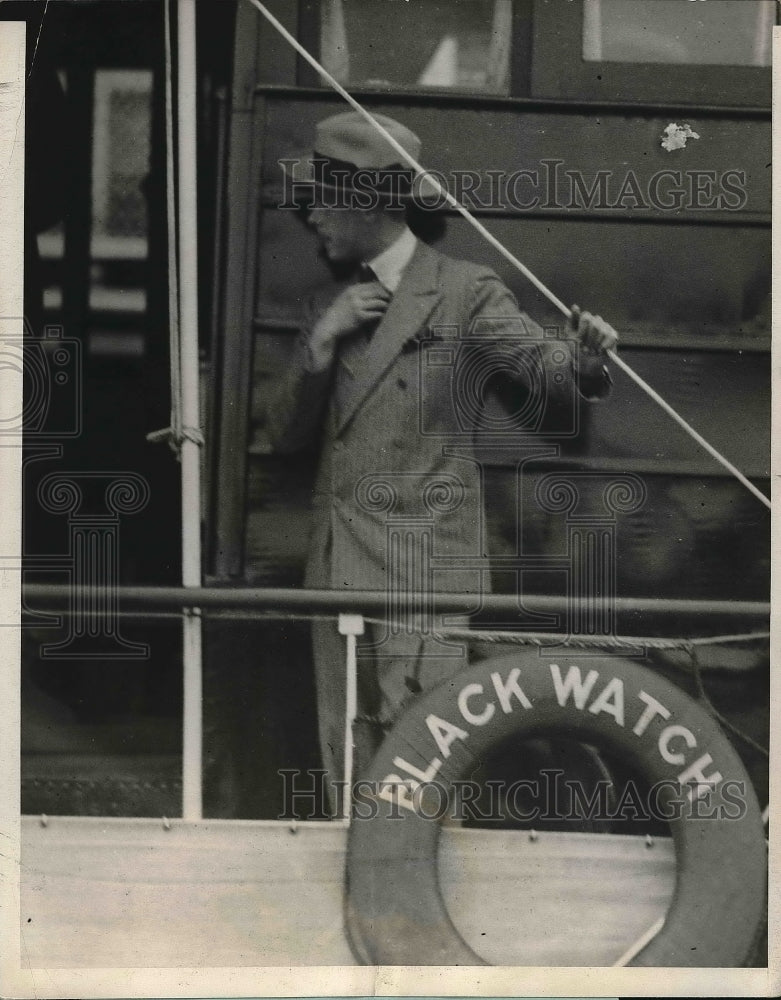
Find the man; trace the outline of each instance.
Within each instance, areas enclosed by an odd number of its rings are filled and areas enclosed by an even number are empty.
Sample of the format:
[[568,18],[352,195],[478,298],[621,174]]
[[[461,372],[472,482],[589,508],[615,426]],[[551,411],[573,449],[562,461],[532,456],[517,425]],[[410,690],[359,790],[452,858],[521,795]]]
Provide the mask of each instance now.
[[[617,343],[617,334],[605,322],[573,307],[572,337],[581,343],[579,359],[569,340],[546,340],[540,327],[520,311],[511,293],[490,269],[444,256],[418,241],[406,225],[404,204],[412,195],[412,177],[391,145],[357,113],[347,111],[318,123],[313,156],[293,163],[292,179],[311,196],[309,223],[330,263],[353,271],[353,280],[305,324],[292,362],[268,408],[271,437],[278,451],[291,451],[321,440],[321,458],[314,494],[314,526],[305,581],[306,587],[387,591],[391,600],[410,592],[471,592],[479,598],[490,586],[478,563],[486,556],[481,471],[473,455],[468,427],[489,375],[514,386],[517,419],[537,427],[541,411],[554,412],[578,393],[596,399],[609,391],[610,380],[601,355]],[[370,627],[358,654],[358,714],[354,735],[357,772],[368,764],[382,737],[410,700],[466,666],[463,650],[414,632],[422,617],[399,622],[392,617]],[[321,749],[329,783],[344,778],[345,644],[332,623],[314,623],[313,634]],[[401,123],[377,114],[376,119],[417,160],[421,140]]]

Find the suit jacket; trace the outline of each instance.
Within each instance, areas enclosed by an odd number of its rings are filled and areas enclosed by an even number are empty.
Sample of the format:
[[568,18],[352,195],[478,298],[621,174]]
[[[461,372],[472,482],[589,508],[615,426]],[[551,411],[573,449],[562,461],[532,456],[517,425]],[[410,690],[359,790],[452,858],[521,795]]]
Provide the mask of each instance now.
[[515,414],[477,429],[479,433],[535,431],[546,413],[569,408],[577,391],[591,398],[604,394],[608,385],[601,362],[581,356],[585,363],[576,366],[571,341],[546,339],[541,328],[520,311],[510,291],[490,269],[446,256],[420,243],[368,347],[362,346],[360,335],[343,342],[331,370],[314,374],[307,370],[306,329],[298,340],[294,358],[269,406],[269,429],[276,451],[293,451],[321,440],[321,454],[313,499],[313,528],[305,584],[310,587],[380,589],[390,586],[479,593],[490,590],[489,575],[474,564],[486,554],[481,469],[473,453],[475,422],[479,423],[484,391],[492,375],[514,383]]

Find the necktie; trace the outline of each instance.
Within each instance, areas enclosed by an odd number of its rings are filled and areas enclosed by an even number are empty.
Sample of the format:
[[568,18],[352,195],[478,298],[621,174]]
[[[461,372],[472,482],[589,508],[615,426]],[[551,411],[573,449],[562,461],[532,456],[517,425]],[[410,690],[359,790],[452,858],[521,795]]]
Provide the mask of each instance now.
[[[381,320],[381,317],[365,325],[361,330],[358,340],[360,345],[364,350],[368,347],[373,336]],[[369,264],[361,263],[358,269],[357,283],[379,283],[379,279]]]
[[357,283],[363,283],[376,281],[378,280],[376,275],[369,264],[362,262],[359,266],[357,272]]
[[[372,321],[363,325],[356,336],[351,339],[359,351],[365,351],[374,335],[374,332],[380,324],[380,318]],[[368,264],[358,264],[358,268],[355,274],[355,284],[366,284],[370,282],[380,282],[377,276]]]
[[[366,324],[355,334],[341,341],[338,350],[338,367],[335,390],[337,412],[341,412],[349,398],[354,381],[363,356],[370,347],[371,339],[381,321],[381,317],[376,320]],[[378,282],[377,276],[368,264],[362,262],[355,271],[354,283]]]

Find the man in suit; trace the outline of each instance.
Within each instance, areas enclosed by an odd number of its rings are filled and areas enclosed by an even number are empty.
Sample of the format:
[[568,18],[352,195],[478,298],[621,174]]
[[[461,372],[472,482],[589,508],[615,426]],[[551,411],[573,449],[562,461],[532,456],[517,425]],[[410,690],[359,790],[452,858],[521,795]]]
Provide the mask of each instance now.
[[[616,331],[599,318],[573,307],[572,340],[546,340],[540,327],[519,310],[513,295],[490,269],[446,256],[418,241],[407,226],[404,205],[413,195],[413,179],[390,144],[357,113],[347,112],[319,122],[312,156],[286,165],[298,190],[310,196],[308,221],[330,263],[353,270],[352,280],[306,321],[290,364],[269,407],[270,432],[277,451],[291,451],[321,441],[321,458],[313,496],[314,526],[304,584],[311,588],[384,590],[397,608],[409,593],[467,592],[475,594],[475,611],[489,586],[488,573],[477,564],[486,556],[481,470],[471,448],[478,399],[492,377],[513,387],[518,430],[536,428],[545,415],[570,405],[575,393],[594,399],[605,395],[611,385],[602,354],[617,343]],[[354,734],[357,773],[368,764],[384,734],[410,700],[466,666],[464,650],[419,633],[426,616],[407,615],[402,623],[389,614],[383,622],[370,626],[358,653],[358,714]],[[345,700],[345,642],[331,622],[314,622],[313,637],[321,748],[329,783],[342,780]],[[420,139],[400,122],[378,114],[374,116],[416,160],[420,152]]]

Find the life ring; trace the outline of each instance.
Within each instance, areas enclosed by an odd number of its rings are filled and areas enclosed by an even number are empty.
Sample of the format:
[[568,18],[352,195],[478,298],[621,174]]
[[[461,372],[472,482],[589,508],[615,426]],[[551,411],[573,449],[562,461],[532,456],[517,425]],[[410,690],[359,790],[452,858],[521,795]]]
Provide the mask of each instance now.
[[[436,859],[440,827],[424,797],[430,793],[453,795],[453,782],[464,778],[508,737],[532,738],[542,734],[561,734],[618,755],[659,792],[658,805],[675,817],[674,802],[681,803],[680,818],[669,819],[676,855],[676,889],[662,929],[629,963],[636,966],[672,966],[737,967],[748,961],[763,926],[766,894],[766,845],[758,802],[743,764],[713,718],[679,688],[639,664],[615,657],[539,657],[531,666],[514,655],[485,660],[416,699],[388,735],[357,788],[356,813],[348,837],[345,914],[348,933],[361,960],[380,965],[487,965],[460,936],[447,913],[440,890]],[[694,794],[709,782],[707,798]],[[735,806],[737,788],[744,805]]]

